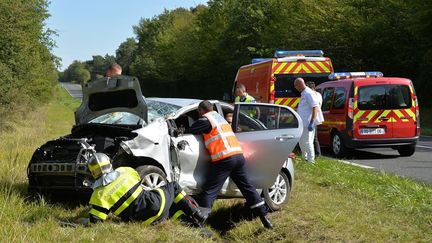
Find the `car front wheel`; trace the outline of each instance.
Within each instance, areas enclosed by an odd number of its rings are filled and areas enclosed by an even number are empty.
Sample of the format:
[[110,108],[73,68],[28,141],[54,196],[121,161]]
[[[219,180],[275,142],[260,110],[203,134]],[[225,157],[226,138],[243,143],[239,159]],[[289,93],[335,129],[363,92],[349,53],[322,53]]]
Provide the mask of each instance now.
[[161,187],[167,184],[166,174],[159,168],[155,166],[151,165],[144,165],[136,168],[136,169],[140,176],[142,180],[142,184],[143,184],[145,190],[153,190],[153,189]]
[[265,201],[269,207],[271,211],[277,211],[281,209],[282,205],[288,201],[290,190],[290,183],[287,175],[282,171],[280,171],[279,174],[276,179],[274,184],[269,188],[264,189],[263,192],[263,196]]

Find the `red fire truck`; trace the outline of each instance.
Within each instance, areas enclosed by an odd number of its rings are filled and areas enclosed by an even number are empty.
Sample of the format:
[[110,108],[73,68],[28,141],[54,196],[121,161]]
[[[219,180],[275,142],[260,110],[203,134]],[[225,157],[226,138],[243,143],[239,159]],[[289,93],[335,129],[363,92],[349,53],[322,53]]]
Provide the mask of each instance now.
[[276,51],[273,58],[259,58],[253,59],[251,64],[240,67],[237,73],[233,88],[233,94],[238,83],[245,84],[248,94],[255,98],[257,102],[280,104],[296,108],[300,100],[300,93],[294,87],[294,80],[299,77],[303,78],[307,81],[313,81],[318,85],[328,80],[329,74],[333,73],[333,67],[330,58],[324,56],[323,50],[298,50],[296,51]]

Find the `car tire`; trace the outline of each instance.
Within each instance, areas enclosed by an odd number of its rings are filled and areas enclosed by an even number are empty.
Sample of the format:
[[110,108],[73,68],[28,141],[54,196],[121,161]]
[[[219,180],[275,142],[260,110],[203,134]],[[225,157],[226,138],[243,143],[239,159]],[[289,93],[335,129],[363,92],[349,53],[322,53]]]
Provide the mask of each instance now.
[[415,153],[415,145],[407,145],[409,146],[404,146],[397,148],[398,152],[399,152],[400,156],[406,157],[411,156]]
[[331,149],[334,155],[339,158],[345,157],[351,150],[345,146],[345,143],[340,133],[339,132],[335,132],[334,134],[333,132],[332,138]]
[[155,166],[151,165],[143,165],[136,168],[136,169],[140,176],[142,180],[142,184],[143,184],[145,190],[152,190],[156,188],[158,188],[167,184],[166,174],[159,168]]
[[287,175],[282,171],[280,171],[272,187],[264,189],[263,190],[263,196],[266,203],[271,211],[277,211],[281,209],[283,205],[284,204],[288,202],[289,197],[291,189],[290,182]]

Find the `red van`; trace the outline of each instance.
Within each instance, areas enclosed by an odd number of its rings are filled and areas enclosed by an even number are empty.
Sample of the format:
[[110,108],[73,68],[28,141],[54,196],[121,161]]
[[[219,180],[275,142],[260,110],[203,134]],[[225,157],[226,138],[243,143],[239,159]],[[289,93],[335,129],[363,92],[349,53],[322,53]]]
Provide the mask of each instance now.
[[351,149],[373,147],[390,147],[397,150],[401,156],[411,156],[415,151],[415,147],[420,134],[419,108],[416,94],[411,80],[403,78],[386,77],[380,72],[349,72],[347,73],[334,73],[329,76],[330,80],[336,80],[323,83],[317,86],[317,91],[321,93],[323,97],[322,110],[326,121],[318,127],[318,137],[321,145],[330,147],[337,157],[345,157]]

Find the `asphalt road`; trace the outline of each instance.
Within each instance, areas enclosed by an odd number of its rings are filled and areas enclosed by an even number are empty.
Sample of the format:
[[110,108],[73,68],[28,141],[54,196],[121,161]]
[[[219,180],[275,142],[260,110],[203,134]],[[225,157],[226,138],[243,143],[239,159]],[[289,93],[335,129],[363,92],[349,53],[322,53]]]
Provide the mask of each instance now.
[[82,91],[81,85],[80,84],[66,83],[61,83],[61,84],[73,98],[75,98],[81,100],[83,96]]
[[[342,160],[344,162],[367,168],[396,174],[402,176],[412,178],[416,180],[432,184],[432,136],[421,136],[414,155],[410,157],[401,157],[396,150],[392,150],[391,148],[376,148],[355,150],[351,156]],[[82,92],[81,85],[69,83],[61,83],[71,96],[77,99],[82,99]],[[323,149],[324,156],[331,156],[329,150]]]
[[[344,162],[354,163],[354,164],[362,167],[396,174],[404,177],[408,177],[418,181],[425,182],[432,185],[432,136],[421,136],[414,155],[410,157],[401,157],[396,150],[389,148],[372,148],[355,150],[351,156],[342,160]],[[329,150],[323,150],[324,155],[331,156]]]

